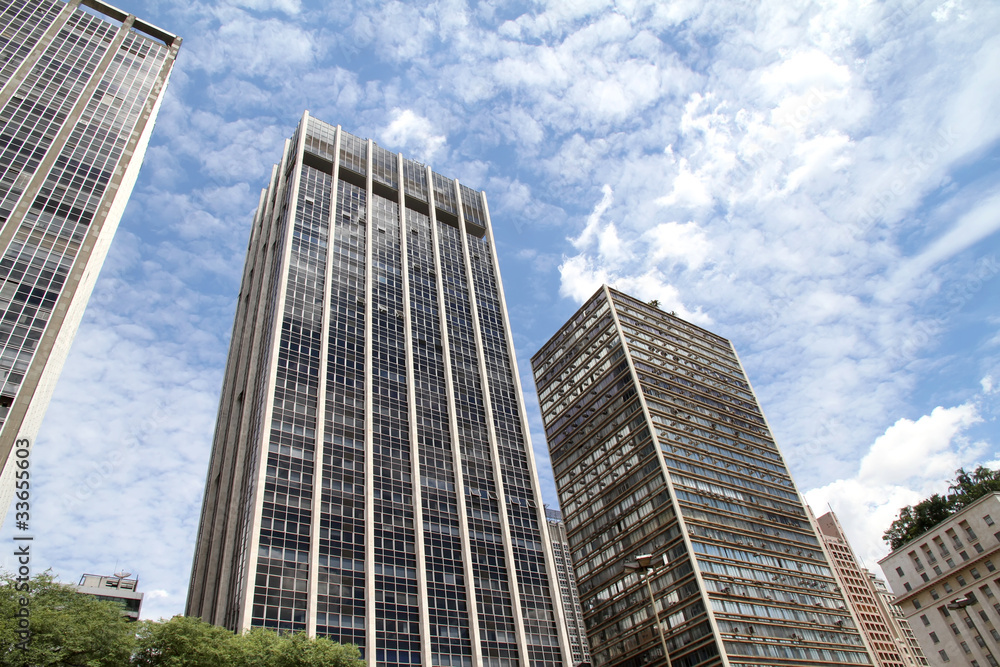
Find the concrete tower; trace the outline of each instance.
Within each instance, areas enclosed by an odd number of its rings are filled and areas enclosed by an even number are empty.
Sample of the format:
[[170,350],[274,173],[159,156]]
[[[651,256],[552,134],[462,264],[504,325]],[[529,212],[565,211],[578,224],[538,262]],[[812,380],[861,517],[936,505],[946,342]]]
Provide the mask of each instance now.
[[368,664],[484,667],[568,664],[568,645],[532,454],[485,196],[422,165],[305,114],[261,197],[252,230],[226,372],[186,613],[237,630],[255,626],[302,631],[360,645]]

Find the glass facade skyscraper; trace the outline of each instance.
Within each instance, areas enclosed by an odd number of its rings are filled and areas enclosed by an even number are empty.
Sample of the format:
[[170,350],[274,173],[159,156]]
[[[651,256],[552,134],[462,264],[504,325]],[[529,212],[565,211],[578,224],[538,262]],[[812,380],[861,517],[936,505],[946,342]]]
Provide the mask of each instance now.
[[97,0],[0,0],[0,305],[0,461],[5,463],[0,483],[0,509],[5,515],[13,491],[11,457],[15,439],[34,439],[139,170],[181,39],[129,14]]
[[235,630],[257,626],[303,632],[359,645],[370,665],[498,666],[567,664],[569,652],[533,460],[485,196],[422,165],[305,114],[262,195],[253,225],[227,365],[186,612]]
[[594,665],[636,667],[640,665],[756,667],[872,664],[816,534],[730,341],[612,289],[603,286],[533,358],[532,363]]

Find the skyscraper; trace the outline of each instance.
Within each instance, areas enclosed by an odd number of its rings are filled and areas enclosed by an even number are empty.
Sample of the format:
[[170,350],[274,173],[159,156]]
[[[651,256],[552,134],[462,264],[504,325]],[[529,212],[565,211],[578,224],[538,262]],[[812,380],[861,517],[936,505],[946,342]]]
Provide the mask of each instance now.
[[907,621],[900,619],[901,623],[890,614],[875,586],[871,573],[860,566],[835,513],[829,512],[816,519],[816,526],[829,555],[839,585],[846,595],[849,605],[860,622],[859,628],[866,641],[876,667],[909,667],[928,664],[921,651],[912,649],[907,636],[900,630]]
[[594,665],[648,665],[745,667],[872,664],[798,494],[732,345],[725,339],[608,287],[602,287],[534,357],[532,363]]
[[420,164],[304,114],[273,172],[254,219],[226,371],[186,612],[235,630],[256,626],[302,631],[360,645],[370,665],[498,666],[567,664],[568,647],[534,465],[485,196]]
[[0,462],[5,463],[0,482],[0,511],[5,515],[13,492],[11,459],[15,439],[34,439],[139,170],[181,39],[98,0],[0,0],[0,279]]
[[576,582],[565,527],[561,513],[557,510],[546,509],[546,515],[560,589],[573,663],[577,665],[590,662],[589,646],[576,586]]

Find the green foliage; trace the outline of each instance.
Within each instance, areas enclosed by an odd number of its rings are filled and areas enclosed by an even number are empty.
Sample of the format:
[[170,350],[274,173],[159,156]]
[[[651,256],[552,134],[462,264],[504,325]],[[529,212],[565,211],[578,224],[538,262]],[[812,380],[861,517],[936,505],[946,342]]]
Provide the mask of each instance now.
[[[352,667],[365,667],[356,645],[341,645],[326,638],[310,639],[304,633],[279,635],[269,630],[257,629],[238,635],[195,618],[176,616],[168,621],[131,623],[123,617],[117,604],[77,593],[74,587],[57,582],[46,572],[22,583],[13,575],[0,575],[0,665],[7,667]],[[22,651],[18,614],[24,597],[30,613],[30,640]]]
[[[135,643],[134,626],[121,615],[119,606],[113,602],[99,600],[94,596],[78,594],[74,587],[59,583],[48,573],[42,573],[27,581],[18,581],[16,576],[7,574],[0,577],[0,664],[12,667],[46,666],[75,667],[120,667],[128,664]],[[23,645],[23,636],[19,635],[18,615],[25,606],[30,611],[30,641]],[[28,602],[22,606],[21,598]]]
[[237,635],[196,618],[177,616],[165,622],[142,622],[137,648],[131,664],[140,667],[365,667],[357,647],[350,645],[341,645],[326,638],[310,639],[303,633],[279,635],[272,631],[259,628]]
[[883,539],[895,550],[922,535],[939,523],[989,493],[1000,491],[1000,471],[994,471],[979,465],[971,474],[961,468],[956,471],[956,478],[950,486],[947,496],[936,494],[914,505],[902,508],[898,517],[883,534]]

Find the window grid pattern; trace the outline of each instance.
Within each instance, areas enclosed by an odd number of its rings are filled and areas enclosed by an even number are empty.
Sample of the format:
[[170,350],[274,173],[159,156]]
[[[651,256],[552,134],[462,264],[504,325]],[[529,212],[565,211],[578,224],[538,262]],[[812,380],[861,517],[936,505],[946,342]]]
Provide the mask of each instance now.
[[[162,66],[169,53],[165,47],[140,36],[129,33],[105,71],[10,243],[0,262],[0,308],[3,312],[0,322],[0,374],[3,396],[15,396],[89,229]],[[95,50],[104,53],[112,26],[78,10],[65,31],[91,33],[101,46]],[[97,61],[81,62],[81,76],[92,77]],[[46,91],[34,104],[45,105],[53,91]],[[82,51],[92,41],[72,40],[67,34],[67,42],[76,42]],[[28,122],[28,114],[14,114],[14,122]],[[52,62],[39,60],[42,71],[49,72]],[[85,87],[86,79],[79,79],[67,85]],[[19,107],[23,100],[15,96],[10,104]],[[0,211],[5,223],[10,210]],[[51,140],[38,149],[49,148]],[[31,159],[42,156],[36,150]],[[49,114],[42,109],[40,118]],[[19,136],[14,142],[29,138]],[[4,194],[12,195],[17,187]]]
[[317,634],[341,642],[365,646],[365,456],[365,428],[364,399],[366,382],[364,333],[367,224],[364,217],[367,199],[365,190],[338,179],[336,215],[333,224],[332,265],[324,432],[325,448],[322,473],[317,611]]
[[412,334],[417,426],[416,438],[420,454],[421,509],[424,533],[432,665],[460,667],[472,666],[472,651],[459,515],[449,421],[436,280],[434,273],[434,250],[430,220],[426,215],[406,208],[408,234],[407,247],[410,299],[410,318]]
[[348,169],[360,175],[366,175],[367,167],[367,142],[360,138],[345,132],[341,131],[340,148],[340,167]]
[[50,0],[8,0],[0,4],[0,64],[0,89],[8,81],[64,7],[63,3]]
[[573,551],[578,590],[588,634],[592,641],[591,662],[596,665],[662,660],[662,647],[653,632],[646,587],[635,575],[626,573],[618,563],[637,553],[667,553],[671,567],[658,571],[651,583],[664,615],[669,614],[672,631],[667,639],[673,665],[691,665],[718,655],[694,578],[694,569],[682,543],[680,530],[671,506],[650,431],[646,423],[607,301],[596,298],[584,306],[574,319],[577,328],[558,334],[533,362],[562,506],[568,515],[567,537]]
[[379,664],[390,665],[420,664],[420,651],[418,593],[416,567],[413,490],[409,425],[403,302],[402,265],[398,203],[374,194],[372,205],[371,241],[372,247],[372,367],[370,376],[372,403],[372,464],[374,468],[374,488],[371,495],[374,508],[374,527],[376,638],[376,659]]
[[0,225],[5,224],[27,184],[100,63],[116,32],[115,27],[82,11],[71,15],[56,39],[49,45],[31,70],[19,84],[17,90],[0,112]]
[[277,367],[266,465],[261,525],[252,612],[253,624],[285,631],[305,631],[308,599],[308,571],[315,473],[317,412],[325,266],[327,254],[331,188],[330,175],[304,165],[301,166],[277,359]]
[[[777,449],[756,405],[739,397],[750,388],[727,341],[670,318],[657,309],[622,297],[615,304],[666,461],[713,606],[728,653],[750,657],[781,657],[792,660],[831,660],[848,664],[863,664],[869,661],[839,589]],[[751,637],[786,641],[818,630],[823,634],[793,645],[778,641],[766,655],[752,649]],[[663,378],[666,374],[691,380],[676,385]],[[705,564],[722,565],[730,574],[723,576]],[[773,572],[769,582],[760,580],[768,567]],[[728,393],[731,400],[718,400]]]
[[[467,235],[480,330],[505,497],[519,587],[520,601],[531,662],[538,665],[553,665],[562,661],[552,594],[549,587],[531,470],[527,455],[506,333],[506,324],[497,287],[498,280],[492,261],[492,250],[488,240]],[[467,218],[472,213],[474,223],[482,226],[484,222],[481,201],[477,193],[462,186],[463,208]]]
[[434,193],[435,204],[437,208],[453,215],[457,215],[457,204],[454,189],[454,184],[452,180],[446,178],[432,171],[432,182]]
[[305,149],[311,153],[332,162],[336,159],[335,152],[336,128],[309,116],[307,124],[307,129],[305,141]]
[[406,196],[424,202],[428,201],[426,170],[425,166],[412,160],[404,159],[403,175],[404,179],[404,189]]
[[[519,658],[509,585],[510,575],[502,538],[497,491],[494,481],[491,448],[489,443],[478,362],[460,230],[445,223],[438,222],[438,234],[446,317],[448,326],[453,382],[462,460],[462,474],[466,503],[483,657],[494,661],[498,667],[517,664]],[[439,186],[439,177],[434,173],[435,191]],[[444,208],[438,200],[438,208]]]
[[[234,558],[234,570],[236,574],[231,580],[228,592],[228,602],[224,615],[225,627],[235,627],[241,617],[246,563],[252,539],[250,527],[254,515],[253,506],[257,486],[256,467],[264,425],[266,405],[271,399],[267,394],[268,372],[258,372],[250,397],[250,409],[248,452],[245,458],[242,474],[245,481],[237,518],[239,546]],[[287,208],[284,203],[284,193],[278,188],[273,188],[264,207],[258,211],[255,221],[258,226],[259,262],[261,273],[270,261],[270,274],[261,286],[261,293],[267,287],[268,293],[262,301],[264,325],[258,349],[266,360],[271,354],[277,298],[281,268],[280,255],[287,223]],[[265,234],[273,229],[275,234],[268,245]],[[276,210],[279,222],[276,226],[270,221]],[[253,267],[248,274],[249,281],[253,286]]]
[[396,154],[392,153],[377,145],[373,145],[372,164],[372,173],[373,181],[385,185],[394,190],[398,189],[398,167]]

